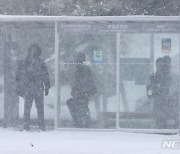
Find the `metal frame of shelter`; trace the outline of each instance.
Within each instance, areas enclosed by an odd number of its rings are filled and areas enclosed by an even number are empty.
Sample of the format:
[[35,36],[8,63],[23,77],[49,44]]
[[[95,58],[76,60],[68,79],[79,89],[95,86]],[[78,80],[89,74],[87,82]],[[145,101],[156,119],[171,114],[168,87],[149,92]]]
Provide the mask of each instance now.
[[[62,27],[64,28],[63,30],[71,32],[68,26],[65,24],[69,22],[82,23],[86,23],[86,25],[90,24],[91,25],[84,28],[86,29],[81,31],[88,34],[88,30],[91,33],[108,33],[108,32],[116,34],[116,57],[120,57],[120,50],[121,50],[119,42],[120,42],[120,33],[152,33],[150,34],[158,33],[179,33],[180,36],[180,16],[170,16],[166,17],[154,16],[100,16],[89,17],[91,16],[84,17],[86,16],[29,16],[18,16],[0,15],[0,23],[14,23],[14,22],[18,23],[33,22],[46,23],[50,23],[54,24],[55,38],[55,72],[56,100],[54,106],[54,128],[62,130],[98,130],[107,131],[107,129],[92,129],[60,128],[58,127],[59,111],[60,98],[59,75],[59,49],[58,45],[59,41],[59,33]],[[180,133],[180,121],[179,124],[179,129],[168,129],[163,130],[153,129],[123,129],[119,127],[119,123],[120,119],[119,115],[120,111],[120,86],[119,88],[120,82],[120,58],[116,58],[116,127],[115,131],[135,132],[148,133]],[[112,29],[111,23],[115,23],[116,28]],[[79,31],[75,25],[73,32]],[[99,24],[101,26],[96,27],[93,23]],[[179,107],[180,105],[180,99],[179,100]],[[179,86],[180,88],[180,84],[178,82]],[[178,97],[180,98],[180,93]],[[180,41],[179,44],[180,47]],[[180,118],[180,112],[179,115]]]

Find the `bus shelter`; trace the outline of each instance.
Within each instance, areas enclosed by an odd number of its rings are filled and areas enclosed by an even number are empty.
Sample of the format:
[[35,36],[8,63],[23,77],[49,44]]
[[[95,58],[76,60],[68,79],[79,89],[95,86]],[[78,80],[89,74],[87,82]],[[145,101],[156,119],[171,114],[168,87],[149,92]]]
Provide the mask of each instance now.
[[[1,38],[0,44],[1,52],[1,67],[0,89],[1,109],[1,119],[5,126],[14,126],[21,125],[21,119],[23,119],[23,98],[18,97],[15,91],[15,77],[18,61],[26,57],[28,48],[33,43],[38,44],[42,50],[42,57],[47,65],[51,81],[51,87],[49,95],[45,99],[45,113],[46,125],[62,130],[70,129],[76,129],[67,105],[67,100],[71,98],[71,93],[75,69],[78,64],[75,58],[76,54],[80,52],[84,53],[86,57],[85,63],[82,65],[87,65],[91,70],[94,81],[98,92],[90,99],[89,104],[91,119],[91,126],[85,129],[96,130],[112,130],[142,132],[159,133],[178,133],[180,127],[179,116],[180,107],[179,106],[179,62],[180,40],[180,17],[174,17],[129,16],[125,17],[50,17],[40,16],[36,17],[32,16],[0,16],[1,28],[0,26]],[[155,108],[153,96],[149,95],[148,87],[151,83],[150,78],[151,74],[156,74],[157,70],[156,63],[157,59],[167,56],[171,58],[170,77],[170,83],[169,92],[166,99],[168,103],[163,110],[166,117],[167,126],[160,130],[155,122],[157,114],[154,113]],[[32,125],[37,125],[35,120],[37,116],[35,107],[32,107],[31,115],[32,119]],[[84,128],[79,129],[84,131]]]

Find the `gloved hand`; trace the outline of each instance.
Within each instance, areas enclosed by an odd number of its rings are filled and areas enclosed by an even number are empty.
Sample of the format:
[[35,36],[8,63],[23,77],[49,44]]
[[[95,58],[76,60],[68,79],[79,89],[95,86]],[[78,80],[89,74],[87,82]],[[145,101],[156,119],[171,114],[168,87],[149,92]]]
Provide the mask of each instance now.
[[45,89],[45,95],[46,97],[49,93],[49,89]]

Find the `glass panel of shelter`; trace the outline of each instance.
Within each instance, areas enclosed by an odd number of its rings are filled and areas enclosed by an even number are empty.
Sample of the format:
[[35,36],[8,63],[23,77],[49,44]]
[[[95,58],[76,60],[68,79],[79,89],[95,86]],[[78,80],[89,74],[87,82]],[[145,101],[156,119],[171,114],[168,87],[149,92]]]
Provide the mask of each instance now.
[[[64,24],[60,24],[59,36],[60,66],[60,120],[59,127],[64,128],[94,128],[92,129],[103,128],[114,129],[116,125],[115,116],[116,118],[116,58],[116,35],[104,33],[104,34],[91,33],[91,31],[80,31],[80,29],[83,29],[84,23],[75,23],[71,22],[66,25]],[[114,121],[106,121],[107,114],[106,116],[107,111],[109,112],[113,112]],[[79,53],[86,57],[81,65],[81,61],[79,61]],[[66,27],[71,27],[68,32]],[[87,107],[82,105],[87,103]],[[87,22],[86,24],[92,25]],[[73,32],[75,30],[79,31]]]
[[[120,85],[120,122],[119,124],[120,128],[177,128],[179,123],[179,83],[179,58],[180,44],[179,33],[176,24],[166,24],[169,26],[158,26],[154,29],[148,28],[149,24],[144,23],[145,26],[140,30],[138,25],[144,24],[135,22],[133,27],[130,27],[131,31],[127,32],[128,28],[125,23],[121,24],[93,23],[72,23],[59,25],[59,29],[60,85],[60,102],[59,127],[68,128],[116,128],[116,79],[116,51],[116,33],[120,33]],[[49,94],[45,99],[45,114],[46,124],[53,126],[55,94],[54,41],[54,24],[24,23],[5,24],[0,33],[0,99],[0,119],[4,121],[5,126],[15,126],[19,124],[18,118],[23,119],[24,105],[24,101],[22,97],[18,98],[15,94],[15,74],[18,61],[26,57],[29,46],[33,43],[38,44],[42,50],[42,58],[45,62],[50,76],[51,84],[51,88]],[[78,122],[74,120],[67,105],[67,101],[74,96],[73,92],[73,88],[77,89],[82,83],[80,82],[88,78],[91,85],[95,85],[94,93],[91,91],[88,97],[82,96],[88,100],[79,99],[74,101],[77,109],[75,112],[85,113],[90,115],[91,122],[89,124],[84,118],[89,116],[78,116],[82,121]],[[152,84],[151,77],[156,77],[158,73],[158,65],[162,70],[166,70],[160,79],[165,83],[157,83],[153,86],[157,88],[157,84],[167,84],[166,94],[165,98],[155,98],[151,85]],[[85,78],[81,78],[84,74],[78,74],[79,65],[88,70],[88,74]],[[86,60],[82,63],[76,58],[79,52],[84,54]],[[81,100],[86,101],[87,105],[83,111],[79,111],[81,108],[77,102],[81,102]],[[34,105],[31,112],[33,120],[38,116]],[[156,64],[156,62],[161,56],[162,61]],[[85,90],[89,86],[85,81]],[[162,122],[163,125],[158,125],[158,120]],[[157,106],[156,102],[164,103]],[[137,31],[132,31],[134,26]],[[167,60],[171,58],[171,63]],[[172,29],[171,25],[175,25]],[[92,76],[92,80],[88,77]],[[161,105],[162,108],[157,109]],[[156,112],[164,114],[157,114]],[[77,87],[75,88],[75,82]]]
[[0,33],[0,126],[3,126],[4,114],[4,64],[3,51],[4,47],[5,33],[3,30],[3,26],[1,24]]
[[[163,57],[167,57],[166,58],[170,57],[171,63],[170,63],[166,60],[164,66],[166,70],[164,71],[165,73],[164,74],[168,77],[164,78],[167,80],[163,83],[168,87],[163,87],[165,88],[164,92],[166,92],[166,94],[165,98],[161,104],[159,104],[163,106],[159,107],[156,103],[156,99],[154,99],[154,107],[153,114],[157,115],[158,117],[163,117],[158,121],[157,117],[156,119],[155,117],[155,128],[167,128],[171,129],[171,128],[175,129],[179,128],[179,61],[180,41],[179,34],[177,33],[163,33],[159,34],[155,34],[154,37],[154,59],[156,62],[159,58]],[[160,120],[162,121],[162,124],[158,125]],[[157,72],[157,65],[155,69],[154,67],[155,72]],[[158,112],[160,113],[156,114],[156,110],[160,111]]]
[[[5,126],[17,126],[19,125],[23,127],[24,109],[24,101],[25,101],[23,97],[18,97],[15,88],[16,81],[15,77],[17,72],[17,67],[20,61],[26,59],[28,54],[28,50],[31,45],[35,44],[39,46],[42,52],[40,57],[45,63],[47,67],[51,84],[51,89],[50,87],[49,95],[44,97],[44,110],[45,122],[47,126],[53,127],[54,111],[53,107],[55,99],[55,90],[54,86],[55,79],[54,72],[55,68],[54,61],[54,24],[41,23],[33,22],[22,22],[24,23],[16,22],[9,24],[5,24],[4,27],[3,32],[5,36],[1,43],[2,44],[2,48],[4,52],[4,75],[1,71],[1,77],[2,83],[0,83],[1,87],[1,91],[0,95],[2,95],[1,101],[3,99],[3,95],[2,88],[4,83],[5,88],[4,97],[4,104],[4,122]],[[33,127],[38,125],[37,117],[37,109],[35,108],[35,104],[34,102],[31,111],[31,121],[30,126]],[[3,81],[3,76],[5,79]],[[27,91],[27,86],[26,89]]]
[[121,82],[122,90],[120,90],[122,98],[120,109],[120,126],[121,128],[156,129],[163,129],[178,128],[179,122],[179,88],[178,90],[179,84],[179,34],[170,33],[144,34],[130,33],[132,34],[121,34],[121,42],[120,75]]
[[[167,23],[156,23],[136,22],[107,23],[96,23],[97,25],[90,23],[66,23],[59,24],[59,36],[60,58],[60,86],[61,90],[60,113],[60,127],[72,128],[76,127],[81,128],[115,128],[115,123],[118,120],[120,128],[177,128],[178,122],[179,91],[178,91],[179,59],[179,35],[174,33],[178,32],[177,24],[172,25],[168,23],[164,26]],[[95,75],[94,77],[98,93],[91,98],[89,98],[89,106],[91,122],[91,125],[87,126],[78,126],[75,119],[73,121],[73,111],[68,107],[67,103],[72,97],[72,89],[75,75],[78,64],[78,62],[73,58],[76,57],[78,52],[84,52],[86,59],[83,65],[87,65]],[[167,92],[173,93],[172,96],[165,96],[165,99],[167,106],[163,104],[164,108],[159,109],[158,114],[164,110],[170,109],[166,113],[163,111],[163,115],[156,115],[155,110],[156,106],[154,102],[156,101],[154,97],[155,93],[153,88],[156,87],[151,80],[157,73],[156,62],[158,57],[161,57],[166,60],[158,64],[165,70],[170,69],[170,73],[168,73],[164,76],[173,76],[172,82],[170,82]],[[116,52],[118,52],[116,46],[119,43],[120,45],[120,77],[120,83],[119,87],[120,93],[120,121],[117,117],[116,108],[117,99],[116,90],[117,86],[115,80],[117,81],[116,74]],[[164,120],[165,115],[171,117],[166,126],[162,126],[167,122]],[[120,42],[117,42],[116,37],[116,33],[120,33]],[[162,125],[156,124],[160,121],[165,121]],[[168,82],[167,77],[162,79]],[[166,30],[166,34],[161,32]],[[167,59],[171,59],[171,63],[170,63]],[[174,71],[176,75],[172,75]],[[155,34],[159,32],[161,34]]]
[[146,94],[146,86],[149,85],[150,81],[150,74],[152,74],[153,70],[153,51],[151,45],[153,45],[152,34],[144,33],[123,33],[125,34],[121,34],[120,45],[121,45],[120,54],[120,90],[121,95],[120,114],[120,127],[123,128],[143,128],[141,127],[147,128],[149,127],[146,121],[150,119],[140,119],[144,116],[146,116],[151,113],[151,109],[152,103],[148,102],[148,103],[144,105],[144,102],[149,100]]

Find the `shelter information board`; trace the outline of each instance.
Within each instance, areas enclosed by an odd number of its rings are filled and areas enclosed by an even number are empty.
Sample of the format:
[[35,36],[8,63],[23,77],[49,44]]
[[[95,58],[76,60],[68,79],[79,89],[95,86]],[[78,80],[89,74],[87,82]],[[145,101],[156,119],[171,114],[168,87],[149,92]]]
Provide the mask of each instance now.
[[59,22],[59,31],[62,32],[62,31],[68,33],[89,33],[87,34],[94,33],[175,33],[180,32],[180,22],[176,21],[177,22],[134,22],[131,21],[127,22],[112,22],[114,23],[106,22]]

